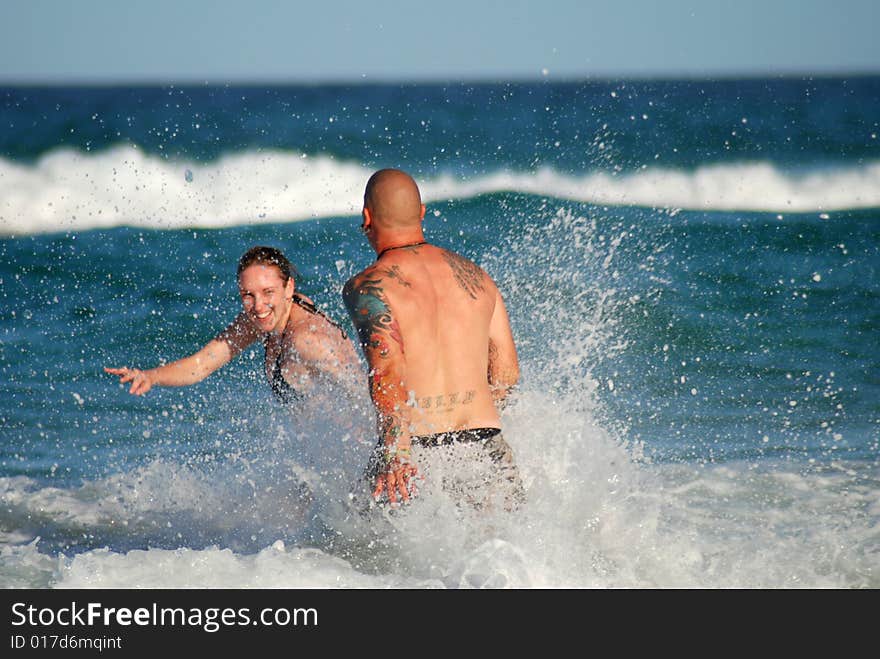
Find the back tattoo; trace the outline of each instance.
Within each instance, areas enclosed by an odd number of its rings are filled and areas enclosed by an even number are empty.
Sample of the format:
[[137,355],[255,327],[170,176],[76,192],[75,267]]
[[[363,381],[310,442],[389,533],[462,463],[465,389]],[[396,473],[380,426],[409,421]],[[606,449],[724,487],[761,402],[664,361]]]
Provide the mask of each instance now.
[[459,255],[443,249],[442,253],[443,257],[452,270],[454,276],[459,286],[473,299],[477,299],[477,292],[485,292],[482,270],[471,261]]

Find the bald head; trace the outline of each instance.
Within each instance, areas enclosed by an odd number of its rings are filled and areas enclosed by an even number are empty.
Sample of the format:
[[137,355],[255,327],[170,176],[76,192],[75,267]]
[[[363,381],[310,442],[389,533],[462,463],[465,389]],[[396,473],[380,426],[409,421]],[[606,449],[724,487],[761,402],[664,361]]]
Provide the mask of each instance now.
[[422,204],[419,190],[415,181],[405,172],[394,169],[383,169],[374,173],[367,182],[364,197],[364,207],[370,210],[373,220],[377,224],[391,228],[403,228],[420,225],[422,217]]

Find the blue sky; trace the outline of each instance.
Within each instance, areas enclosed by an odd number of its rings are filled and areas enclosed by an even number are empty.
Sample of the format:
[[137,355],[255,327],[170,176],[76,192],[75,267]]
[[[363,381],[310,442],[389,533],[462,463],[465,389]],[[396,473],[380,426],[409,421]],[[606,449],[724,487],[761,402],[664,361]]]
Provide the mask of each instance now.
[[435,2],[375,0],[286,1],[246,0],[227,2],[200,0],[0,0],[0,81],[9,82],[201,82],[282,81],[289,82],[554,78],[855,73],[880,71],[880,0],[439,0]]

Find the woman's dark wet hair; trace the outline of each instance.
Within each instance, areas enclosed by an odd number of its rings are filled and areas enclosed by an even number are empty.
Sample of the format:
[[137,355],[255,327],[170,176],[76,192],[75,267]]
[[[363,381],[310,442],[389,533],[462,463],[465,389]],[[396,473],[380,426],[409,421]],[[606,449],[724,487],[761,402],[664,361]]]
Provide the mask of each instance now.
[[276,248],[268,246],[255,246],[247,250],[240,258],[237,267],[237,276],[240,276],[244,270],[254,264],[273,265],[278,268],[285,282],[292,277],[296,277],[299,274],[296,269],[280,250]]

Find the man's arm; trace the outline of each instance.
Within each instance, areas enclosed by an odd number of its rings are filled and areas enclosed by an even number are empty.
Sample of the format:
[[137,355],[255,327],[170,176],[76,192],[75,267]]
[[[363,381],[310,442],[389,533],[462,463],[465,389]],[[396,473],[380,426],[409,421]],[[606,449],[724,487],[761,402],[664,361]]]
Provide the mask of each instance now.
[[370,392],[377,415],[377,423],[381,446],[384,451],[384,470],[380,470],[373,495],[377,497],[385,490],[391,503],[396,503],[397,493],[406,501],[411,494],[409,481],[417,472],[410,459],[409,409],[407,405],[405,349],[399,326],[390,308],[381,275],[374,267],[348,281],[343,290],[343,299],[358,335],[360,345],[368,364]]
[[245,314],[241,313],[223,332],[195,353],[170,363],[147,370],[142,370],[135,368],[104,368],[105,372],[119,376],[121,384],[131,382],[130,393],[136,395],[144,395],[154,386],[186,386],[199,382],[227,363],[257,338],[258,334],[248,320]]
[[495,293],[496,297],[494,309],[489,328],[489,356],[487,377],[494,401],[499,410],[504,407],[506,397],[519,380],[519,369],[517,353],[505,306],[497,287]]

